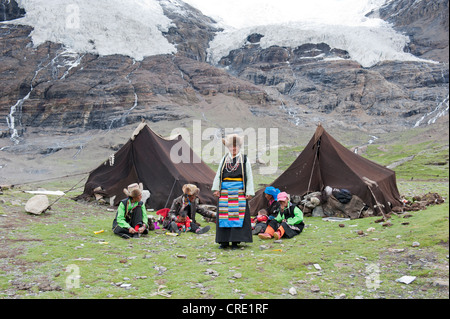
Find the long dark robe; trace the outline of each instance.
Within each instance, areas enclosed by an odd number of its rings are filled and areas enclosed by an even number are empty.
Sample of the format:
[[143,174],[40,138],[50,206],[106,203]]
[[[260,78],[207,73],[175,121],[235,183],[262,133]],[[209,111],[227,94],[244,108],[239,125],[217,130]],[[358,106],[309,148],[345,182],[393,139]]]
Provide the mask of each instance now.
[[[252,232],[250,212],[248,202],[246,199],[246,209],[244,219],[243,226],[239,228],[235,227],[231,228],[219,227],[219,218],[216,218],[216,243],[241,242],[252,242]],[[221,175],[221,184],[224,178],[243,178],[243,170],[245,170],[245,163],[241,163],[235,172],[229,172],[224,168]],[[234,165],[238,157],[235,157],[232,164]],[[219,206],[216,211],[219,212]],[[222,167],[217,168],[222,170]]]

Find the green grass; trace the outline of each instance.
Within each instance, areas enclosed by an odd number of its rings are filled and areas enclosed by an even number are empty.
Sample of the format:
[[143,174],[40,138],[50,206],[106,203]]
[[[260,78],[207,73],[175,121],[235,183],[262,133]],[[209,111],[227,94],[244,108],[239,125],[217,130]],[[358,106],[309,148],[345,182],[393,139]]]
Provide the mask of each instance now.
[[[442,172],[448,165],[448,145],[434,143],[400,144],[393,145],[379,144],[370,146],[365,157],[385,165],[415,154],[414,159],[395,168],[400,193],[409,198],[435,191],[446,199],[445,203],[412,213],[410,218],[392,215],[390,228],[375,222],[379,217],[368,218],[341,222],[346,227],[339,227],[339,223],[324,221],[320,218],[305,218],[306,228],[299,236],[277,243],[262,240],[255,236],[252,243],[243,244],[240,250],[219,250],[215,240],[215,224],[210,224],[211,232],[200,236],[189,233],[176,237],[167,236],[159,229],[140,239],[123,240],[112,234],[111,225],[115,212],[107,210],[107,206],[75,202],[70,198],[80,194],[80,190],[73,191],[53,205],[51,210],[41,216],[30,216],[23,211],[23,205],[32,195],[17,189],[5,190],[0,205],[0,237],[2,241],[0,248],[0,298],[81,298],[85,299],[114,298],[144,298],[167,299],[155,294],[160,286],[174,298],[181,299],[333,299],[343,294],[348,298],[429,299],[448,299],[448,288],[435,283],[439,280],[448,281],[448,246],[449,236],[448,173]],[[280,167],[287,168],[302,149],[298,147],[280,149]],[[71,180],[55,181],[40,185],[49,189],[66,190],[78,182],[78,177]],[[405,275],[418,276],[409,286],[395,281]],[[259,176],[255,173],[255,185],[272,181],[276,176]],[[79,270],[79,281],[72,279],[73,269]],[[121,288],[118,283],[131,283],[130,289]],[[293,296],[287,292],[292,287],[296,287],[297,295]],[[218,276],[207,274],[207,268],[216,271]],[[79,283],[79,288],[70,288],[67,283]],[[44,283],[49,283],[53,289],[46,291]],[[420,247],[413,247],[412,242],[420,242]],[[102,229],[106,231],[97,235],[93,232]],[[315,264],[321,265],[320,271],[315,268]],[[11,221],[13,225],[6,225],[4,221]],[[357,235],[360,229],[364,235]],[[19,200],[20,205],[12,205]]]
[[[34,283],[31,289],[15,291],[16,296],[23,298],[149,298],[166,299],[160,295],[152,296],[161,284],[175,298],[237,299],[241,298],[334,298],[344,293],[347,298],[361,297],[366,298],[448,298],[448,290],[432,285],[434,279],[444,277],[448,279],[448,270],[443,270],[448,263],[448,203],[431,207],[423,211],[413,213],[411,218],[406,219],[396,216],[391,219],[392,227],[384,227],[375,221],[376,217],[343,222],[346,227],[339,227],[337,223],[324,221],[320,218],[306,218],[307,227],[301,235],[280,244],[262,240],[254,235],[254,242],[245,244],[241,250],[219,250],[214,241],[215,225],[210,223],[212,229],[209,233],[199,236],[190,233],[175,237],[166,236],[162,231],[155,231],[140,239],[124,240],[113,235],[110,228],[114,213],[106,211],[106,207],[76,203],[68,198],[63,198],[45,215],[40,216],[39,221],[26,225],[26,233],[16,228],[7,237],[23,240],[10,243],[10,249],[25,249],[24,253],[17,256],[18,263],[26,266],[27,270],[19,275],[13,271],[0,272],[0,289],[4,291],[10,289],[9,280]],[[374,289],[367,286],[366,279],[370,265],[379,267],[380,288]],[[74,265],[80,270],[79,288],[67,288],[67,281]],[[39,291],[39,283],[43,278],[62,289],[55,291]],[[418,277],[413,284],[407,286],[394,281],[404,275],[413,275]],[[214,269],[220,276],[214,277],[205,273],[207,269]],[[119,288],[117,283],[131,283],[131,289]],[[287,290],[294,286],[298,294],[292,297]],[[323,271],[316,271],[313,264],[319,264]],[[411,247],[414,241],[420,242],[420,247]],[[166,271],[159,274],[158,267],[166,267]],[[102,229],[106,232],[97,235],[93,232]],[[311,292],[313,286],[319,287],[319,292]],[[241,278],[232,278],[235,273],[241,273]],[[363,236],[357,234],[358,229],[365,231]],[[403,252],[392,252],[393,249],[403,249]],[[26,242],[22,239],[40,239]],[[432,266],[420,260],[432,262]],[[402,225],[406,220],[410,224]],[[372,227],[375,231],[366,231]]]
[[448,179],[449,163],[449,157],[448,146],[441,143],[427,142],[404,145],[369,145],[365,157],[382,165],[386,166],[409,157],[414,156],[414,160],[409,160],[395,168],[397,178],[422,180],[433,179]]

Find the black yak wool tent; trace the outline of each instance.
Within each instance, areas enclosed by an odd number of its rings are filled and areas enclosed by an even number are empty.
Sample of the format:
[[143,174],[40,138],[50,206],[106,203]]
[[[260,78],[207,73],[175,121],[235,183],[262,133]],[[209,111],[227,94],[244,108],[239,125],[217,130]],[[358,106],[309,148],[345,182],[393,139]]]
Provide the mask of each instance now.
[[[182,185],[187,184],[195,184],[200,190],[199,197],[200,203],[216,205],[217,199],[212,195],[211,188],[216,173],[198,157],[180,135],[172,140],[163,138],[152,131],[147,124],[141,123],[127,143],[108,160],[91,172],[85,185],[84,192],[75,199],[86,199],[98,194],[108,198],[114,197],[114,205],[118,205],[120,201],[127,197],[122,190],[132,183],[142,183],[145,190],[149,190],[151,195],[147,203],[147,207],[157,210],[169,207],[174,199],[182,194]],[[189,150],[189,162],[174,163],[171,159],[171,150],[176,145],[176,149]]]
[[[352,194],[357,196],[367,205],[373,209],[374,214],[378,215],[390,212],[392,207],[401,206],[400,197],[396,182],[395,172],[356,154],[344,147],[326,132],[323,127],[319,124],[314,135],[305,148],[294,162],[270,185],[290,194],[303,196],[311,192],[321,191],[327,186],[334,188],[349,190]],[[250,203],[252,215],[267,205],[264,195],[264,189],[260,189]]]

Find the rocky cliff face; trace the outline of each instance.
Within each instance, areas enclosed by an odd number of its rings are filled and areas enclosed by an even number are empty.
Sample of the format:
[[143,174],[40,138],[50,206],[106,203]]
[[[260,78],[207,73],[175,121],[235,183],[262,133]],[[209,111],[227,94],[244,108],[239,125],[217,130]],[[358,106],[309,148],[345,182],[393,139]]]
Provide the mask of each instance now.
[[249,35],[247,46],[231,51],[228,56],[221,59],[220,64],[228,69],[231,74],[259,85],[275,88],[280,98],[291,101],[290,106],[291,111],[297,112],[300,119],[302,113],[315,111],[322,114],[341,115],[345,116],[347,122],[359,126],[372,124],[383,125],[414,126],[420,114],[431,112],[441,102],[448,98],[448,63],[433,64],[422,62],[384,62],[369,68],[364,68],[356,62],[351,60],[347,52],[336,48],[331,48],[325,43],[303,45],[295,48],[273,46],[263,50],[256,41],[264,35]]
[[[139,61],[120,55],[102,56],[72,52],[60,44],[47,42],[37,47],[33,46],[30,36],[32,28],[25,26],[6,24],[0,26],[0,135],[18,141],[26,127],[58,127],[84,129],[108,129],[136,122],[143,118],[150,122],[181,120],[193,115],[185,111],[208,97],[224,95],[239,101],[250,109],[254,116],[267,117],[277,120],[286,117],[296,124],[305,124],[309,121],[340,119],[342,123],[359,127],[374,126],[388,130],[414,126],[423,116],[434,111],[440,105],[448,108],[448,14],[438,14],[449,1],[439,1],[434,5],[426,5],[429,1],[422,1],[423,7],[414,6],[412,1],[400,0],[391,2],[376,13],[388,19],[395,19],[398,28],[405,28],[414,39],[408,48],[413,54],[430,59],[434,57],[442,63],[408,62],[385,62],[366,69],[350,58],[348,52],[339,48],[332,48],[327,43],[305,44],[295,48],[275,46],[264,49],[258,44],[265,34],[248,34],[246,45],[230,52],[216,67],[207,63],[208,44],[219,30],[213,20],[203,15],[197,10],[181,2],[161,1],[164,13],[175,22],[164,35],[178,50],[177,54],[151,56]],[[6,20],[21,16],[23,12],[17,10],[13,1],[2,2],[3,12],[8,12]],[[436,35],[431,31],[436,23],[441,27]],[[246,119],[236,119],[239,125],[244,126]],[[173,10],[176,3],[183,10]]]
[[24,9],[19,7],[18,3],[14,0],[0,0],[0,22],[5,21],[13,20],[24,16],[26,14],[25,13]]
[[449,4],[448,0],[421,1],[409,0],[398,0],[388,2],[378,10],[367,15],[370,16],[378,16],[387,21],[393,24],[395,29],[409,36],[411,41],[406,50],[417,56],[445,63],[449,62]]
[[163,33],[169,42],[175,45],[179,53],[189,58],[203,62],[206,62],[207,58],[207,50],[210,42],[214,37],[215,33],[221,31],[221,29],[214,26],[216,22],[212,19],[203,15],[200,11],[185,3],[180,3],[179,5],[182,10],[174,10],[174,4],[169,1],[160,1],[165,15],[174,21],[175,26],[169,28],[168,32]]
[[[223,70],[187,57],[182,54],[176,56],[168,55],[151,56],[139,62],[124,56],[99,56],[88,54],[82,55],[69,51],[57,44],[47,43],[36,48],[32,47],[28,36],[30,28],[19,26],[3,26],[0,30],[0,37],[10,45],[1,47],[2,62],[0,71],[4,85],[0,89],[0,118],[20,119],[15,124],[17,130],[29,126],[62,126],[67,128],[106,129],[136,122],[142,118],[151,122],[165,120],[176,120],[186,117],[181,107],[185,103],[198,101],[199,97],[221,93],[235,96],[251,104],[265,103],[266,95],[262,89],[248,82],[236,79],[229,75]],[[11,105],[17,105],[11,116]]]

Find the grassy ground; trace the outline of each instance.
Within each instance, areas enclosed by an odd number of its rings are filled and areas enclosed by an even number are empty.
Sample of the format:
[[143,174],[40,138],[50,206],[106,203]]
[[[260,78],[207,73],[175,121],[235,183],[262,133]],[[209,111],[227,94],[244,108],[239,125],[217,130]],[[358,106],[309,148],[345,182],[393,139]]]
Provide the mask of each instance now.
[[[324,221],[320,218],[306,218],[307,229],[298,237],[278,243],[254,238],[254,242],[243,245],[239,251],[219,250],[214,242],[215,224],[210,224],[213,230],[204,235],[184,234],[178,237],[171,237],[158,230],[141,239],[123,240],[113,235],[110,228],[114,212],[107,211],[105,207],[77,203],[66,197],[53,206],[51,212],[38,217],[29,216],[19,211],[14,213],[22,218],[24,226],[17,223],[14,228],[2,228],[2,257],[0,267],[0,296],[4,298],[120,298],[135,297],[150,298],[162,284],[173,298],[335,298],[339,296],[349,298],[448,298],[448,202],[413,214],[407,219],[395,215],[391,220],[392,226],[386,228],[372,218],[341,222],[346,227],[339,227],[338,223]],[[394,281],[405,275],[418,277],[412,284],[406,285]],[[431,182],[426,188],[444,192],[446,185]],[[28,195],[11,192],[6,195],[25,201]],[[293,286],[298,294],[292,295],[288,292]],[[132,284],[129,288],[119,287],[123,284]],[[99,230],[106,230],[98,235],[93,233]],[[414,242],[420,243],[419,247],[413,247]],[[421,182],[414,186],[425,187]],[[318,264],[321,269],[316,269],[313,264]],[[415,187],[408,182],[407,188]],[[153,298],[168,298],[158,295]],[[357,235],[360,229],[364,235]]]
[[[32,195],[22,191],[35,188],[39,185],[30,185],[4,191],[0,198],[0,298],[85,298],[226,299],[332,299],[336,298],[393,299],[449,299],[448,277],[449,239],[448,173],[443,168],[448,167],[448,146],[427,144],[418,146],[411,151],[416,157],[396,168],[400,193],[408,197],[435,191],[446,199],[444,204],[429,207],[425,210],[411,213],[409,218],[393,215],[389,227],[376,222],[377,218],[367,218],[336,223],[324,221],[320,218],[305,218],[307,226],[302,234],[290,240],[284,239],[279,243],[264,241],[255,236],[253,243],[243,244],[239,250],[219,250],[215,240],[215,225],[210,223],[211,231],[202,235],[186,234],[176,237],[166,236],[162,230],[153,231],[148,236],[137,239],[124,240],[112,235],[111,226],[115,213],[106,206],[76,202],[70,199],[80,193],[79,189],[68,193],[53,205],[51,210],[40,216],[25,214],[23,206]],[[366,155],[385,165],[408,156],[410,151],[398,146],[377,145],[369,148]],[[80,179],[49,182],[40,186],[54,190],[67,190]],[[299,149],[284,149],[281,153],[281,164],[286,165],[298,155]],[[417,277],[410,285],[397,282],[398,278],[408,275]],[[260,184],[273,178],[267,176],[255,182]],[[58,198],[50,196],[50,202]],[[422,152],[425,147],[431,151]]]

